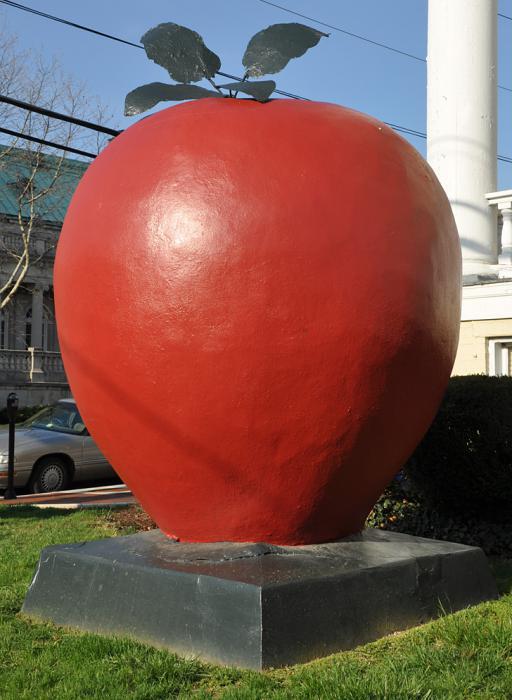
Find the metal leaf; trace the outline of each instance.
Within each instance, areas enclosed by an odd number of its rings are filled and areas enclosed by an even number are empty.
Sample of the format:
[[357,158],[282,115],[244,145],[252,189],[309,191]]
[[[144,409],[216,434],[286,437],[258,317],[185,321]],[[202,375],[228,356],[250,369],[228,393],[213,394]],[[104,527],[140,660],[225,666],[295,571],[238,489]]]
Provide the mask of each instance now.
[[253,36],[248,45],[242,60],[247,76],[258,76],[276,73],[283,69],[292,58],[300,57],[310,48],[318,44],[321,38],[329,35],[307,26],[299,23],[283,23],[272,25]]
[[155,82],[138,87],[126,95],[124,112],[125,116],[133,116],[143,112],[151,108],[162,101],[177,101],[193,99],[198,99],[206,97],[224,97],[221,93],[194,85],[184,84],[171,85],[158,82]]
[[269,97],[276,88],[276,84],[272,79],[267,81],[241,81],[218,86],[227,90],[228,90],[241,92],[250,95],[259,101],[263,102],[267,101]]
[[202,38],[199,34],[192,30],[174,23],[163,23],[145,33],[141,39],[148,57],[159,65],[165,68],[173,79],[182,83],[195,82],[205,77],[213,77],[220,68],[221,64],[220,58],[206,47]]

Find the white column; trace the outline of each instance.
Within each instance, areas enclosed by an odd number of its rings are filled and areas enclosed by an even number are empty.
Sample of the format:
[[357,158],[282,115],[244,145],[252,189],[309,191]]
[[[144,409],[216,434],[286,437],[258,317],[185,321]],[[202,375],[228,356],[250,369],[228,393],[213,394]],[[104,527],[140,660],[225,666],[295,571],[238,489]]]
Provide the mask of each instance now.
[[35,285],[32,292],[32,313],[31,336],[31,343],[34,348],[38,349],[42,349],[43,343],[43,288],[39,286]]
[[497,0],[429,0],[427,79],[427,158],[441,182],[451,202],[461,241],[464,274],[488,274],[493,269],[488,266],[497,263],[497,223],[495,207],[489,207],[484,194],[496,191],[497,171]]

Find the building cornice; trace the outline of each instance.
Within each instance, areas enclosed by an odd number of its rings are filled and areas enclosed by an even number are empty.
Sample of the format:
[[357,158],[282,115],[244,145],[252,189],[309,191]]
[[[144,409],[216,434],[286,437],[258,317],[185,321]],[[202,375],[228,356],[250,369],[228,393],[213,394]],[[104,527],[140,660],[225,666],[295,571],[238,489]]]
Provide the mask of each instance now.
[[461,321],[480,320],[487,320],[507,318],[512,318],[512,280],[493,283],[480,284],[463,287],[462,296],[462,308]]

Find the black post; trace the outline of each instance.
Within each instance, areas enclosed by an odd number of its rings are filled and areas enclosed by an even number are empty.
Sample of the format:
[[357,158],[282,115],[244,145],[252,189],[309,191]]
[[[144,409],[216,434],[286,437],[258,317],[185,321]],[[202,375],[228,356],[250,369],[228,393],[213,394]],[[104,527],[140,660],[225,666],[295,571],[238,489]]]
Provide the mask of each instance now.
[[7,396],[7,412],[9,423],[8,461],[8,474],[7,487],[4,495],[4,499],[16,499],[17,497],[14,488],[14,460],[15,438],[15,420],[18,409],[18,398],[16,394],[12,392]]

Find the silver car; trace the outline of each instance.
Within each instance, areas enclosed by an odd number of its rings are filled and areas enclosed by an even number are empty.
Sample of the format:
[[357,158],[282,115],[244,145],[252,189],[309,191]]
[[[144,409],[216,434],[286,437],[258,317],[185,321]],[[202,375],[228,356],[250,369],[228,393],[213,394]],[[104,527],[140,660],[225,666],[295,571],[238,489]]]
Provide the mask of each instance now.
[[[72,481],[88,480],[114,477],[115,473],[88,433],[73,399],[64,399],[42,410],[16,428],[14,474],[14,486],[19,488],[26,487],[33,493],[53,492],[66,489]],[[8,440],[8,430],[4,427],[0,432],[0,489],[5,489],[7,484]]]

